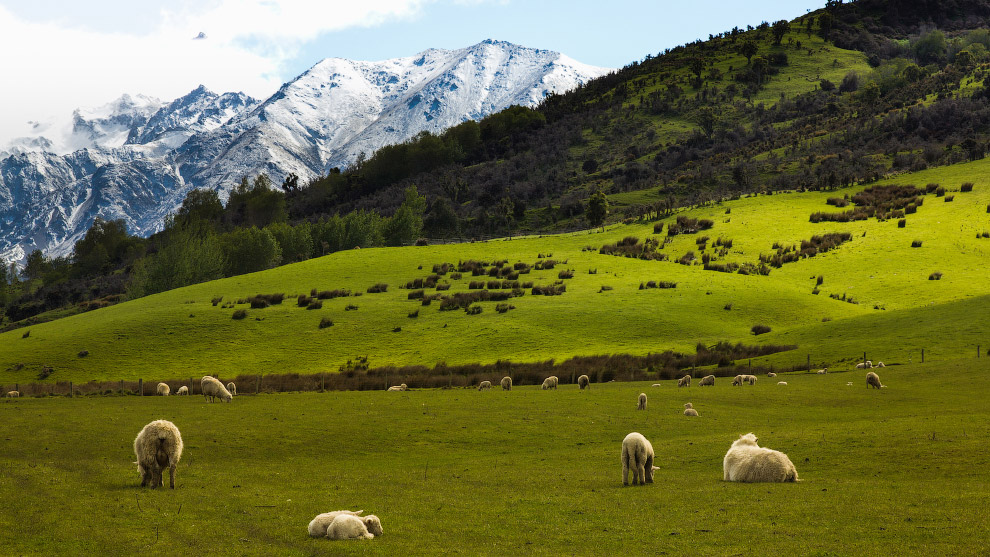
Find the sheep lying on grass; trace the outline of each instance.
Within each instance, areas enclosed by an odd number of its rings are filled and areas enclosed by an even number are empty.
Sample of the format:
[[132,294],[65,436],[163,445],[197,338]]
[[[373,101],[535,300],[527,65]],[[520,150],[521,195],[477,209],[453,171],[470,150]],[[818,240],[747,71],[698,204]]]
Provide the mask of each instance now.
[[334,518],[327,529],[327,537],[333,540],[364,539],[372,539],[376,535],[373,530],[377,530],[379,536],[382,533],[380,521],[377,516],[371,515],[360,517],[348,514],[341,514]]
[[219,380],[211,376],[204,376],[201,380],[201,390],[204,396],[209,402],[213,402],[218,398],[224,402],[230,402],[232,398],[231,394]]
[[628,480],[629,470],[633,470],[633,485],[653,483],[653,471],[659,468],[653,466],[654,458],[654,451],[652,445],[644,436],[636,431],[627,435],[622,442],[621,457],[623,472],[623,485],[629,485]]
[[698,386],[714,386],[715,382],[715,375],[708,375],[701,379]]
[[161,396],[169,396],[170,392],[170,386],[163,382],[160,382],[157,386],[157,394]]
[[503,390],[507,390],[505,391],[511,390],[512,386],[512,381],[511,377],[507,376],[506,376],[504,377],[503,377],[500,383]]
[[779,386],[786,386],[788,383],[785,381],[780,381],[776,384]]
[[146,425],[139,433],[134,442],[134,449],[137,459],[136,463],[142,478],[141,486],[150,485],[153,489],[163,485],[163,472],[167,467],[170,478],[170,488],[174,489],[174,483],[176,467],[181,457],[183,449],[183,443],[179,430],[172,422],[165,420],[156,420]]
[[227,389],[233,397],[237,395],[237,391],[235,383],[231,382],[229,382],[226,386]]
[[579,376],[577,381],[579,386],[582,391],[590,386],[590,379],[587,375],[583,375]]
[[686,408],[683,413],[686,416],[691,416],[695,417],[699,416],[698,412],[695,409],[691,408]]
[[856,369],[870,369],[873,367],[872,362],[868,360],[869,361],[863,362],[861,362],[856,365]]
[[757,437],[750,432],[734,442],[725,456],[723,463],[725,481],[742,482],[794,482],[799,481],[795,467],[788,457],[781,452],[757,446]]
[[308,525],[308,532],[311,537],[326,537],[328,527],[338,515],[350,515],[359,517],[365,511],[361,510],[357,511],[343,510],[338,510],[317,515]]
[[183,385],[178,388],[176,392],[176,395],[188,395],[189,391],[188,387]]
[[403,384],[390,386],[387,390],[388,391],[404,391],[408,390],[408,388],[407,384],[403,383],[401,383]]
[[15,390],[11,390],[6,393],[6,397],[11,398],[16,398],[20,396],[20,395],[19,391]]
[[878,389],[885,387],[881,383],[879,378],[876,373],[871,371],[867,373],[866,377],[866,381],[868,388],[871,387]]
[[652,387],[662,387],[662,385],[658,383],[655,383],[650,386]]
[[884,368],[885,366],[885,364],[881,361],[875,366],[878,368]]
[[638,401],[637,410],[646,410],[647,406],[647,395],[644,393],[640,393],[638,397]]
[[767,375],[768,378],[773,378],[777,377],[777,374],[773,372],[769,372]]
[[683,377],[678,380],[677,386],[680,387],[690,387],[691,381],[691,376],[689,375],[684,375]]
[[478,391],[491,389],[492,385],[491,382],[486,380],[487,381],[483,381],[479,384]]

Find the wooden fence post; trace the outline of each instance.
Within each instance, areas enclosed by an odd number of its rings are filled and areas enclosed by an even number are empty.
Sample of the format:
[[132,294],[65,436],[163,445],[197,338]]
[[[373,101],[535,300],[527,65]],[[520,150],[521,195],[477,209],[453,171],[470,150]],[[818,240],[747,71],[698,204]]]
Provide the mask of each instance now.
[[923,347],[921,350],[921,360],[923,364],[925,360],[925,350]]
[[260,385],[262,376],[259,373],[258,378],[256,384],[256,394],[260,393]]
[[810,352],[807,356],[807,362],[806,367],[808,372],[810,372]]
[[123,395],[124,384],[124,380],[120,380],[119,394]]
[[139,378],[138,383],[139,396],[143,396],[143,379]]
[[69,385],[69,396],[70,398],[73,397],[73,384],[70,380]]

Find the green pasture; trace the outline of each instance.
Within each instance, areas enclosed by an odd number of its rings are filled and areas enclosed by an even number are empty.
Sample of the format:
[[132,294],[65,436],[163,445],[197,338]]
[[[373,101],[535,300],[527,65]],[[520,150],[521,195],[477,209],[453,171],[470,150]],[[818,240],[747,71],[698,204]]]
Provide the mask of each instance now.
[[[349,360],[367,356],[371,366],[419,364],[423,365],[560,360],[577,355],[642,354],[666,350],[693,351],[697,343],[731,342],[796,344],[799,350],[767,357],[774,366],[805,363],[810,353],[814,366],[863,358],[904,362],[919,361],[921,348],[943,359],[974,353],[977,345],[990,346],[986,316],[990,298],[987,264],[990,240],[977,235],[990,228],[990,161],[984,160],[901,176],[887,183],[941,183],[955,200],[928,195],[916,214],[907,215],[904,229],[895,220],[809,223],[811,212],[837,210],[824,200],[862,189],[753,196],[678,213],[716,222],[711,230],[676,237],[662,249],[671,261],[657,262],[602,255],[597,249],[627,236],[652,237],[654,222],[611,226],[607,230],[451,245],[351,250],[263,272],[196,285],[33,326],[0,334],[0,385],[34,381],[45,365],[55,370],[46,381],[132,380],[156,381],[214,374],[229,377],[244,373],[312,373],[335,371]],[[560,296],[521,296],[508,301],[516,308],[499,315],[493,302],[481,302],[482,314],[439,310],[439,301],[427,306],[408,298],[407,282],[430,275],[434,264],[474,260],[536,263],[540,258],[559,261],[555,268],[521,275],[518,279],[545,286],[557,281],[560,270],[575,271]],[[733,246],[723,261],[756,263],[777,242],[787,246],[826,232],[850,232],[852,240],[827,253],[787,264],[765,276],[720,273],[674,262],[690,250],[700,259],[697,238],[708,235],[708,253],[717,237],[733,239]],[[321,310],[304,310],[290,296],[283,304],[247,312],[247,319],[232,320],[233,309],[210,304],[216,296],[230,303],[260,293],[308,294],[313,290],[348,289],[362,295],[325,300]],[[444,294],[468,291],[471,280],[489,280],[465,273],[460,280],[442,277],[451,287]],[[649,280],[677,282],[676,289],[639,289]],[[756,337],[749,331],[754,324],[770,325],[772,332]],[[364,293],[377,282],[390,285],[384,294]],[[973,192],[955,192],[964,181],[976,182]],[[318,329],[323,317],[332,319],[334,326]],[[829,298],[829,294],[855,299],[855,304]],[[942,272],[942,280],[928,280],[932,272]],[[814,295],[818,275],[824,279]]]
[[[207,404],[202,397],[42,397],[0,401],[0,499],[0,548],[12,555],[142,554],[293,555],[354,554],[563,555],[653,554],[984,555],[990,550],[986,441],[990,433],[990,359],[970,359],[880,368],[884,390],[866,389],[863,370],[761,377],[755,386],[732,387],[721,377],[713,387],[677,389],[675,382],[594,384],[584,393],[572,384],[550,392],[531,387],[479,392],[473,389],[345,392],[237,396],[230,404]],[[176,423],[186,443],[174,490],[140,489],[131,444],[143,425],[160,417]],[[803,480],[795,484],[735,484],[722,482],[722,459],[731,442],[746,432],[756,432],[761,445],[786,452]],[[308,538],[305,527],[315,514],[338,509],[362,509],[381,518],[385,536],[370,541],[338,542]],[[653,486],[621,487],[620,442],[632,430],[645,434],[655,448],[659,468]],[[647,411],[634,410],[641,390],[650,396]],[[692,401],[701,417],[683,417],[683,403]]]

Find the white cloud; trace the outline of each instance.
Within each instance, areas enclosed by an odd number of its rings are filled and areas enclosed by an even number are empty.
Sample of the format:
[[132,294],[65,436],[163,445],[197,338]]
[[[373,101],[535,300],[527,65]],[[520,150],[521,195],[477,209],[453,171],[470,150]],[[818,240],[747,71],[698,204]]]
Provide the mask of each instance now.
[[[126,93],[139,93],[170,100],[187,93],[201,83],[216,92],[239,91],[263,98],[274,92],[283,80],[280,71],[284,63],[299,51],[301,45],[325,33],[354,27],[373,26],[390,20],[415,17],[429,0],[300,1],[223,0],[199,3],[197,8],[162,9],[160,23],[149,33],[137,35],[125,29],[110,33],[88,30],[82,20],[75,28],[63,21],[26,21],[0,6],[0,52],[6,53],[2,67],[5,85],[0,94],[0,148],[14,137],[38,134],[38,128],[28,121],[49,121],[68,118],[74,108],[101,105]],[[192,40],[202,32],[206,39]]]

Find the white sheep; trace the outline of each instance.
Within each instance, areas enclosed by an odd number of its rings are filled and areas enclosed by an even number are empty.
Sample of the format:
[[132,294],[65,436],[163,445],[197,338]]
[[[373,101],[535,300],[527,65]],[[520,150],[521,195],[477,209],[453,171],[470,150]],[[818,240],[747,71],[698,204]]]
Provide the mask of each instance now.
[[19,391],[15,390],[11,390],[6,393],[6,397],[11,398],[15,398],[20,397],[20,395]]
[[662,385],[658,383],[655,383],[650,386],[652,387],[662,387]]
[[701,379],[698,386],[715,386],[715,375],[708,375]]
[[150,485],[153,489],[163,485],[163,470],[169,469],[170,488],[174,489],[174,483],[176,467],[181,457],[183,449],[183,444],[180,432],[172,422],[165,420],[156,420],[146,425],[139,433],[134,442],[134,449],[137,459],[135,463],[142,478],[141,486]]
[[492,385],[491,382],[486,380],[487,381],[483,381],[479,384],[478,391],[491,389]]
[[873,387],[877,389],[884,387],[881,383],[879,378],[876,373],[871,371],[867,373],[866,378],[866,382],[868,387]]
[[677,386],[680,387],[690,387],[691,383],[691,377],[688,373],[678,380]]
[[743,375],[743,380],[749,384],[750,385],[755,385],[757,378],[755,375]]
[[359,516],[365,511],[361,510],[357,511],[343,510],[338,510],[317,515],[308,525],[308,532],[311,537],[326,537],[328,527],[338,515],[346,514],[355,516]]
[[816,372],[818,374],[827,374],[828,370],[827,366],[826,368],[821,369]]
[[773,378],[777,377],[777,374],[773,372],[769,372],[767,375],[768,378]]
[[161,396],[169,396],[170,392],[170,388],[169,385],[161,381],[157,386],[157,394]]
[[867,360],[866,363],[867,367],[872,368],[874,367],[871,360]]
[[734,442],[724,457],[723,465],[725,481],[742,482],[794,482],[799,481],[795,467],[788,457],[782,452],[757,446],[757,437],[751,433],[747,433]]
[[553,389],[557,389],[559,381],[559,380],[558,376],[553,375],[548,378],[552,380],[553,388]]
[[647,395],[644,393],[640,393],[638,397],[638,401],[637,410],[646,410],[647,406]]
[[699,416],[698,412],[695,409],[691,408],[686,408],[683,413],[686,416],[692,417],[691,416],[695,417]]
[[544,390],[556,389],[556,384],[553,380],[553,376],[546,378],[542,384],[541,389]]
[[577,381],[579,386],[582,391],[590,386],[590,379],[587,375],[583,375],[579,376]]
[[776,384],[779,386],[786,386],[788,383],[785,381],[780,381]]
[[176,392],[176,395],[187,395],[189,394],[189,390],[187,386],[183,385],[178,388]]
[[201,380],[201,390],[204,396],[209,402],[213,402],[218,398],[224,402],[230,402],[232,398],[231,394],[219,380],[211,376],[204,376]]
[[226,388],[230,393],[233,397],[237,395],[237,391],[235,383],[231,382],[229,382],[226,386]]
[[504,377],[503,377],[500,383],[503,390],[507,390],[505,391],[511,390],[512,386],[512,381],[511,377],[507,376],[506,376]]
[[653,466],[654,458],[654,451],[652,445],[644,436],[636,431],[627,435],[622,442],[621,455],[623,474],[623,485],[629,485],[628,478],[630,467],[633,472],[633,485],[653,483],[653,471],[659,468]]
[[399,385],[395,385],[388,388],[387,391],[406,391],[408,388],[407,384],[403,383]]
[[880,368],[884,368],[885,366],[885,364],[881,361],[874,367]]
[[376,535],[370,531],[369,522],[373,524],[377,524],[379,533],[381,529],[379,519],[374,515],[369,515],[364,517],[360,517],[348,514],[342,514],[335,517],[327,529],[327,537],[333,540],[366,539],[372,539]]
[[851,382],[847,382],[847,386],[853,386],[853,382],[849,381]]
[[736,375],[733,380],[731,384],[733,386],[741,386],[743,382],[743,375]]

